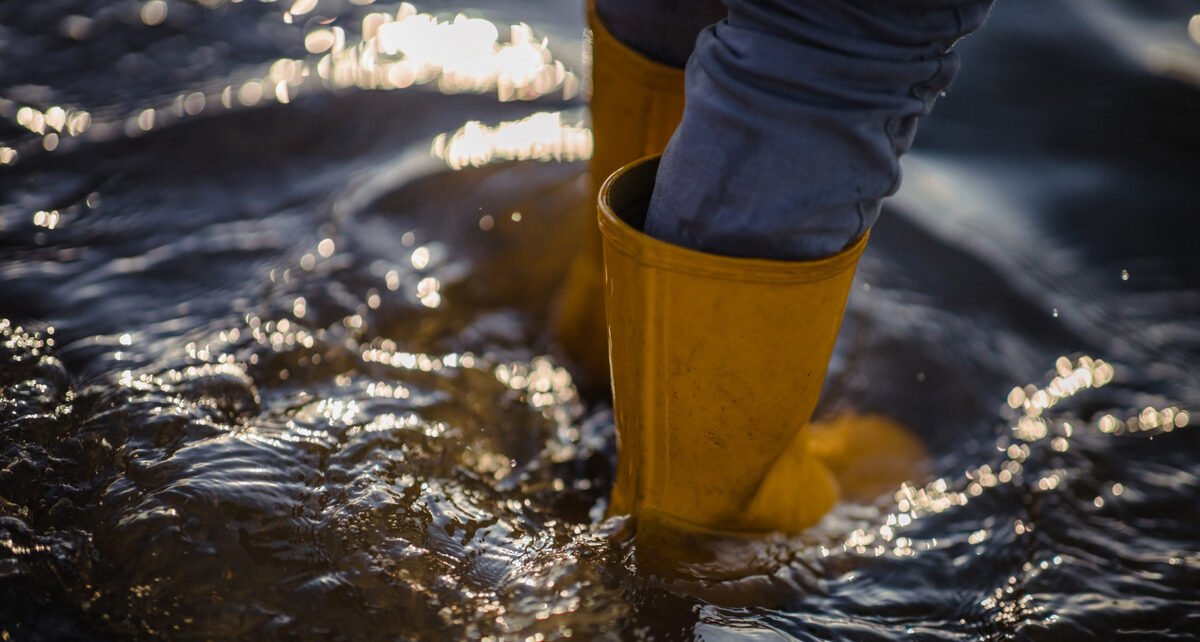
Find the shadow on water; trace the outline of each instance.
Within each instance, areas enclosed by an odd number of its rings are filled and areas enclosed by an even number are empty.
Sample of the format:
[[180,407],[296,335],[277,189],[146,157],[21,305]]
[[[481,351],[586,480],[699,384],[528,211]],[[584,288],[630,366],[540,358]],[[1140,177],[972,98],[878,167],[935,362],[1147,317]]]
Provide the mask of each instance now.
[[411,69],[385,57],[389,23],[422,10],[453,18],[441,4],[413,9],[333,2],[278,4],[151,1],[140,3],[65,2],[0,8],[0,51],[18,64],[0,67],[0,507],[0,635],[16,639],[222,638],[447,639],[1192,639],[1200,637],[1200,446],[1190,414],[1200,405],[1200,272],[1194,259],[1200,48],[1189,2],[1009,1],[961,48],[966,68],[905,163],[905,189],[891,201],[863,261],[821,410],[883,411],[913,427],[934,450],[933,472],[869,503],[840,505],[820,526],[797,538],[695,542],[689,567],[667,578],[624,518],[602,520],[613,464],[613,424],[604,399],[580,396],[544,325],[587,218],[586,167],[579,154],[579,7],[514,0],[471,12],[502,26],[526,20],[538,38],[501,30],[497,52],[532,64],[453,73],[446,60]]

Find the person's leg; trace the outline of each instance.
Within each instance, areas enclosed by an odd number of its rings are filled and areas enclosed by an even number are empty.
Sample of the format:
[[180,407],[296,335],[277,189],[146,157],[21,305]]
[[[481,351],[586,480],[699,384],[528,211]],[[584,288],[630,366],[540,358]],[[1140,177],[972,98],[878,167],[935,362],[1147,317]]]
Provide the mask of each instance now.
[[[592,34],[591,99],[591,121],[595,144],[591,162],[592,204],[602,182],[624,164],[647,155],[661,153],[682,118],[684,85],[683,65],[693,48],[697,35],[704,27],[725,16],[725,6],[716,0],[588,0],[588,23]],[[603,275],[599,233],[594,218],[581,220],[582,247],[556,299],[553,323],[557,337],[583,388],[608,384],[608,352],[603,302]]]
[[693,249],[730,256],[800,260],[832,255],[866,232],[878,217],[881,199],[895,192],[900,183],[899,157],[911,146],[919,117],[925,116],[957,71],[960,63],[950,47],[960,38],[981,26],[992,0],[727,0],[729,17],[702,32],[686,70],[686,113],[662,159],[645,230],[651,236]]
[[720,0],[595,0],[595,9],[602,23],[623,44],[653,61],[678,68],[684,67],[694,48],[698,34],[706,27],[726,17],[726,9]]
[[[618,435],[618,468],[610,511],[686,529],[797,532],[819,521],[838,498],[866,489],[859,463],[884,482],[891,478],[878,464],[919,458],[920,445],[900,427],[882,418],[848,420],[819,431],[809,423],[820,393],[858,261],[882,199],[899,185],[899,156],[911,146],[916,124],[958,70],[951,44],[983,21],[991,0],[726,0],[730,17],[703,32],[686,70],[686,110],[664,156],[628,164],[609,179],[599,197],[614,406]],[[839,469],[853,478],[837,479]]]

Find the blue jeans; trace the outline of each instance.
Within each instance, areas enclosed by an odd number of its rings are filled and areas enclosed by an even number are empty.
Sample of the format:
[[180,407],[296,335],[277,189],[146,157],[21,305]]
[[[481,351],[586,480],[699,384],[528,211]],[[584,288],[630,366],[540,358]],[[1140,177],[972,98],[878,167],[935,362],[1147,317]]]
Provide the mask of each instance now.
[[982,24],[993,0],[724,0],[725,17],[696,34],[697,22],[720,11],[716,0],[597,0],[597,12],[612,33],[631,47],[660,62],[677,62],[694,42],[686,68],[686,107],[683,120],[664,153],[644,232],[659,239],[711,253],[743,257],[801,260],[833,255],[866,232],[878,218],[882,199],[899,189],[899,157],[911,147],[920,117],[927,115],[960,67],[952,45]]

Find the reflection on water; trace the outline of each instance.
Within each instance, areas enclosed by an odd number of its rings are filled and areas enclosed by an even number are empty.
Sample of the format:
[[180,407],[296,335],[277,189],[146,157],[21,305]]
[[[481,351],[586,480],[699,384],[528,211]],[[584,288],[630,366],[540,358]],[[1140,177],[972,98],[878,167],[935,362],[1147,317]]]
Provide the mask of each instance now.
[[536,39],[528,24],[511,25],[507,42],[499,43],[499,30],[493,22],[460,14],[449,21],[443,21],[430,14],[418,13],[413,5],[404,2],[395,14],[378,12],[364,15],[361,25],[361,41],[348,46],[344,29],[319,21],[305,34],[305,46],[310,53],[323,55],[316,64],[317,75],[335,87],[356,87],[364,89],[401,89],[416,84],[435,82],[440,92],[451,93],[495,91],[499,101],[532,100],[560,90],[566,100],[575,97],[579,87],[578,78],[552,57],[545,39]]
[[476,121],[469,122],[453,134],[436,136],[431,147],[434,157],[444,160],[451,169],[458,170],[467,167],[479,167],[495,161],[532,160],[568,162],[591,159],[593,144],[591,130],[579,124],[573,125],[563,124],[562,113],[538,113],[519,121],[505,122],[493,128]]
[[[70,3],[0,10],[0,45],[19,61],[0,73],[0,461],[0,638],[424,639],[1178,639],[1199,636],[1200,433],[1196,432],[1200,306],[1192,248],[1195,118],[1154,106],[1194,104],[1190,80],[1128,58],[1125,47],[1171,30],[1182,40],[1196,18],[1161,5],[1012,0],[963,48],[967,69],[931,121],[862,263],[823,408],[884,412],[915,428],[936,454],[930,479],[914,479],[869,502],[840,504],[819,526],[795,538],[690,542],[687,561],[668,571],[626,518],[604,519],[615,451],[606,400],[582,398],[544,327],[558,284],[578,249],[591,141],[578,100],[578,70],[561,61],[579,41],[533,34],[582,33],[580,9],[514,1],[452,10],[364,1]],[[1096,123],[1134,130],[1096,147]],[[1110,86],[1146,101],[1113,106]],[[1046,34],[1030,26],[1033,13],[1056,27]],[[42,39],[46,23],[68,47]]]
[[[970,500],[1001,484],[1022,483],[1023,464],[1032,455],[1031,444],[1044,441],[1050,433],[1051,425],[1042,415],[1045,411],[1059,402],[1087,389],[1102,387],[1112,380],[1115,372],[1110,364],[1085,356],[1079,358],[1074,366],[1069,358],[1060,357],[1057,363],[1058,375],[1042,390],[1032,385],[1015,388],[1009,396],[1009,405],[1022,413],[1012,428],[1012,434],[1019,443],[1000,440],[995,448],[1007,456],[1000,464],[987,463],[967,470],[957,483],[941,477],[919,488],[904,483],[895,493],[896,507],[873,532],[856,529],[842,546],[844,551],[853,551],[860,554],[911,556],[914,552],[912,539],[898,536],[900,529],[927,515],[941,513],[955,507],[966,506]],[[1053,451],[1066,452],[1073,430],[1069,421],[1054,426],[1057,434],[1051,445]],[[1039,490],[1052,490],[1061,479],[1053,473],[1035,482]],[[929,550],[937,546],[935,541],[921,543],[921,550]],[[827,555],[829,550],[822,548],[822,555]]]
[[[85,109],[51,105],[44,110],[0,97],[0,116],[14,116],[19,125],[42,138],[36,143],[46,151],[56,151],[63,137],[81,137],[91,130],[90,141],[106,140],[116,136],[135,136],[208,111],[257,107],[266,102],[289,104],[297,93],[335,89],[397,90],[427,84],[446,94],[494,92],[499,101],[532,101],[556,92],[568,101],[580,95],[580,78],[552,55],[548,38],[536,36],[532,28],[525,23],[509,25],[506,41],[500,38],[500,26],[490,21],[459,14],[448,21],[418,10],[411,4],[402,2],[396,10],[366,12],[353,28],[342,26],[336,18],[310,17],[300,36],[308,56],[301,58],[282,57],[270,62],[262,75],[239,70],[236,81],[223,85],[206,78],[205,86],[178,94],[166,104],[138,107],[119,122],[105,122],[93,130],[93,114]],[[171,6],[162,0],[151,0],[140,5],[138,19],[148,27],[162,26]],[[20,147],[33,148],[34,142],[0,139],[0,165],[13,165],[21,155]],[[282,14],[283,23],[289,24],[321,7],[317,2],[302,1]],[[89,38],[91,30],[77,26],[84,16],[67,16],[77,20],[65,23],[76,39]],[[565,160],[583,159],[580,143],[566,143]]]
[[[30,106],[26,105],[15,109],[15,122],[31,133],[41,137],[40,146],[46,151],[53,151],[57,149],[63,136],[75,137],[86,133],[91,125],[91,114],[83,110],[68,110],[56,105],[47,108],[44,112]],[[19,154],[15,148],[6,145],[0,147],[0,165],[12,165],[17,161]],[[10,112],[14,104],[0,98],[0,108]]]

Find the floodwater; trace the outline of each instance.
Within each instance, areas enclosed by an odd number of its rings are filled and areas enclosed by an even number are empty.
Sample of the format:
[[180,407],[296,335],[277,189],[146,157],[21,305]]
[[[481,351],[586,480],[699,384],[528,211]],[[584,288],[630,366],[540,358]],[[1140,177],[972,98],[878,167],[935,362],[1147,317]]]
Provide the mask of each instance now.
[[627,519],[602,519],[613,468],[613,426],[604,395],[578,389],[547,332],[546,315],[586,220],[587,127],[581,6],[575,1],[430,2],[413,7],[367,1],[58,0],[0,5],[0,639],[166,639],[1127,640],[1200,640],[1200,432],[1200,266],[1200,17],[1186,0],[1001,0],[989,25],[961,46],[965,71],[924,128],[862,264],[821,410],[884,411],[911,426],[935,452],[931,473],[865,504],[842,504],[821,525],[798,537],[715,545],[669,574],[639,546]]

